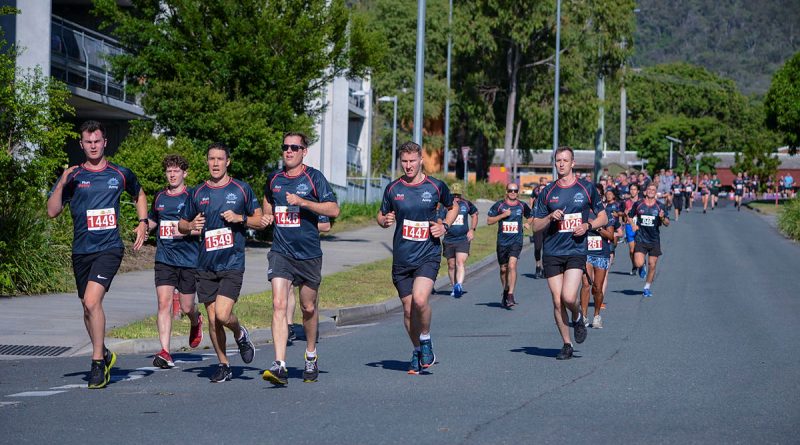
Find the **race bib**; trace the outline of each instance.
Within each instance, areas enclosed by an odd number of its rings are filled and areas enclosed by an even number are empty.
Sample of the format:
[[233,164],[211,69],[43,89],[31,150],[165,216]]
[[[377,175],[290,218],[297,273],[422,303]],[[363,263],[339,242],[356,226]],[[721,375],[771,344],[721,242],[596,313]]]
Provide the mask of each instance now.
[[654,227],[655,223],[655,218],[657,217],[650,215],[640,215],[641,220],[640,221],[639,225],[646,227]]
[[743,188],[743,184],[736,184],[736,189],[741,189]]
[[559,223],[559,232],[574,232],[583,222],[581,213],[574,213],[570,214],[564,214],[563,219]]
[[87,227],[89,231],[97,231],[108,230],[117,228],[117,222],[114,208],[110,208],[106,209],[97,209],[87,210],[86,214],[87,222]]
[[402,230],[402,238],[406,240],[419,242],[428,240],[430,235],[429,222],[427,221],[415,221],[404,219]]
[[159,226],[159,239],[171,239],[182,238],[183,236],[178,230],[178,221],[169,221],[161,220]]
[[233,234],[230,228],[225,227],[220,229],[210,230],[205,232],[205,247],[207,252],[225,249],[233,247]]
[[587,238],[588,250],[591,251],[598,251],[602,250],[602,238],[599,236],[588,236]]
[[276,206],[274,211],[275,225],[279,227],[300,227],[300,206]]
[[455,220],[452,225],[454,226],[459,225],[459,226],[464,224],[464,219],[463,214],[458,214],[457,218]]
[[518,232],[519,227],[519,223],[516,221],[503,221],[501,227],[502,233],[507,234],[517,234]]

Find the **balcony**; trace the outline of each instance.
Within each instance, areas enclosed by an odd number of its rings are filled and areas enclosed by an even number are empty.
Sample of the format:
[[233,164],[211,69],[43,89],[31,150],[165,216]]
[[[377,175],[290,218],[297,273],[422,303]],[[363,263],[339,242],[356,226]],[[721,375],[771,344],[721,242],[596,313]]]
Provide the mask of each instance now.
[[354,144],[348,142],[347,155],[347,169],[348,175],[354,175],[363,174],[362,168],[361,155],[361,148]]

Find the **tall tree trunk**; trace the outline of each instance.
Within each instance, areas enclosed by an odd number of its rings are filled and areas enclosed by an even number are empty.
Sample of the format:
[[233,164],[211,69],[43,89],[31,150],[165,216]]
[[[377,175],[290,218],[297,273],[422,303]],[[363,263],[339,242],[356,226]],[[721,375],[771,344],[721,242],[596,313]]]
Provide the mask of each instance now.
[[520,51],[516,44],[512,43],[507,56],[507,69],[509,77],[508,94],[505,129],[504,146],[504,164],[506,172],[506,182],[511,182],[511,169],[512,165],[511,158],[512,145],[513,141],[515,113],[517,90],[517,80],[520,61]]

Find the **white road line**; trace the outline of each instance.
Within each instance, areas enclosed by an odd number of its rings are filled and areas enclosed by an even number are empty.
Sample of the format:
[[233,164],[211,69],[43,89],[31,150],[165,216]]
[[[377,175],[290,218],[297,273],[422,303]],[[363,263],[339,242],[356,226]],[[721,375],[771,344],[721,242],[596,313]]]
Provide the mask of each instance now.
[[15,401],[13,402],[0,402],[0,408],[7,406],[12,406],[20,404],[20,402]]
[[67,392],[65,391],[27,391],[29,392],[24,392],[8,395],[5,397],[41,397],[54,395],[60,393]]
[[84,384],[69,384],[61,386],[53,387],[49,388],[52,390],[64,390],[80,388],[87,388],[87,386],[84,382]]

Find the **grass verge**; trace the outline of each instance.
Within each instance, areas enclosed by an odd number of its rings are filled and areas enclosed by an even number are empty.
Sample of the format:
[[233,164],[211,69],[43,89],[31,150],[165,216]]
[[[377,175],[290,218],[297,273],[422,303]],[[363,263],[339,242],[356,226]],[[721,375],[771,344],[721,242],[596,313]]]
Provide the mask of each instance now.
[[[396,296],[396,292],[391,280],[391,258],[359,265],[348,270],[325,276],[320,289],[320,308],[329,309],[377,303]],[[264,292],[240,297],[235,307],[234,312],[242,323],[249,328],[255,329],[270,327],[272,318],[272,291]],[[471,253],[466,265],[471,265],[495,253],[497,226],[482,226],[477,229],[475,238],[471,245]],[[109,331],[109,337],[125,339],[154,338],[158,335],[155,315]],[[188,336],[190,324],[187,317],[173,321],[173,336]],[[447,276],[446,260],[442,259],[439,276]],[[300,310],[296,309],[295,322],[299,322]],[[201,312],[207,317],[204,306],[200,305]]]
[[769,215],[777,215],[779,211],[783,206],[783,204],[780,204],[777,206],[773,203],[752,202],[748,204],[751,208],[758,210],[761,213]]

